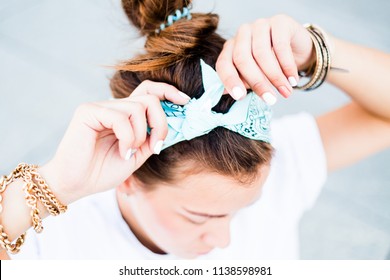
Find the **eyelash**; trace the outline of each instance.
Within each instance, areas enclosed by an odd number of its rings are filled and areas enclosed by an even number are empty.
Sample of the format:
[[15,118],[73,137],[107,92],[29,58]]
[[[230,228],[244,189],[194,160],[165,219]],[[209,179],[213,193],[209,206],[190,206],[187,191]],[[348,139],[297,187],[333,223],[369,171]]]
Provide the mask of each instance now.
[[210,218],[206,218],[202,219],[202,220],[201,222],[197,221],[196,221],[188,217],[185,218],[189,221],[189,222],[193,224],[200,225],[205,224],[208,220]]

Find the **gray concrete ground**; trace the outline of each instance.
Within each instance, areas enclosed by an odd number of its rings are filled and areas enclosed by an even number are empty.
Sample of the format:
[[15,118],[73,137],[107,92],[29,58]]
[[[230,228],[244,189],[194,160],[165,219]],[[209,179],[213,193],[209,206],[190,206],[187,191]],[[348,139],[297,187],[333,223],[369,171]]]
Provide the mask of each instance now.
[[[3,100],[0,112],[0,173],[6,174],[21,161],[42,164],[52,156],[77,105],[83,102],[109,98],[108,78],[112,72],[104,66],[114,64],[121,59],[128,58],[142,47],[142,42],[124,18],[118,0],[67,0],[1,0],[0,5],[0,94]],[[316,206],[304,216],[301,226],[301,258],[308,259],[390,259],[390,174],[389,169],[390,151],[387,150],[349,168],[330,175],[329,179]],[[227,36],[232,35],[240,24],[280,13],[289,14],[301,22],[315,22],[336,36],[390,52],[390,2],[385,0],[362,1],[278,0],[271,1],[195,0],[194,10],[215,11],[221,15],[220,31]],[[275,108],[276,116],[305,110],[317,115],[344,104],[348,99],[336,89],[326,84],[314,94],[296,93],[287,101],[281,100]]]

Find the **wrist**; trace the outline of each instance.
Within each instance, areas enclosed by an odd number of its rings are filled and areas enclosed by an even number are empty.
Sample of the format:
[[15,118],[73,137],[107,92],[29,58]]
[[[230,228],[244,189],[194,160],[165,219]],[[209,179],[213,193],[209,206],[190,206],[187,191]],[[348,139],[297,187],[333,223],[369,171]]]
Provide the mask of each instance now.
[[[20,233],[32,226],[34,230],[38,233],[43,231],[42,219],[49,215],[56,216],[67,211],[67,206],[58,200],[56,194],[66,203],[70,202],[69,197],[61,194],[60,189],[55,187],[61,186],[52,174],[54,173],[46,172],[49,170],[48,165],[38,169],[37,165],[23,163],[19,163],[17,167],[8,175],[1,176],[0,181],[0,212],[1,216],[0,227],[0,246],[9,252],[14,253],[18,253],[24,242],[26,233]],[[54,184],[56,193],[48,186],[47,182],[40,173],[44,174]]]
[[47,163],[47,164],[40,166],[37,170],[42,177],[50,188],[53,193],[62,204],[68,205],[81,198],[76,193],[69,190],[71,186],[68,186],[61,178],[60,168],[59,168],[52,162]]
[[310,38],[310,48],[308,52],[308,56],[307,57],[302,64],[298,65],[298,71],[301,72],[307,72],[316,62],[316,52],[314,46],[314,44]]

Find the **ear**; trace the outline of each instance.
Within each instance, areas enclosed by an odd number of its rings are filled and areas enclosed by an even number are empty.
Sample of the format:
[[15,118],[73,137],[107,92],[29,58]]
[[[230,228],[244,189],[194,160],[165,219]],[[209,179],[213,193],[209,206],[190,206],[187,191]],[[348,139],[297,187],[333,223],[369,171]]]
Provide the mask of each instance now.
[[117,187],[117,191],[127,196],[134,194],[134,193],[140,189],[138,180],[132,175],[131,176],[127,178],[124,182]]

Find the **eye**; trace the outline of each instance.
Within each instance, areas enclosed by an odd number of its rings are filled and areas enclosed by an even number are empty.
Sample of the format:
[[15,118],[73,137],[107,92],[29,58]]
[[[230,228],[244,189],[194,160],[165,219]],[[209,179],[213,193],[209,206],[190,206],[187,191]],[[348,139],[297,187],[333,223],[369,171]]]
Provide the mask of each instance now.
[[192,224],[201,225],[206,223],[209,219],[208,217],[191,216],[185,216],[186,220],[192,223]]

